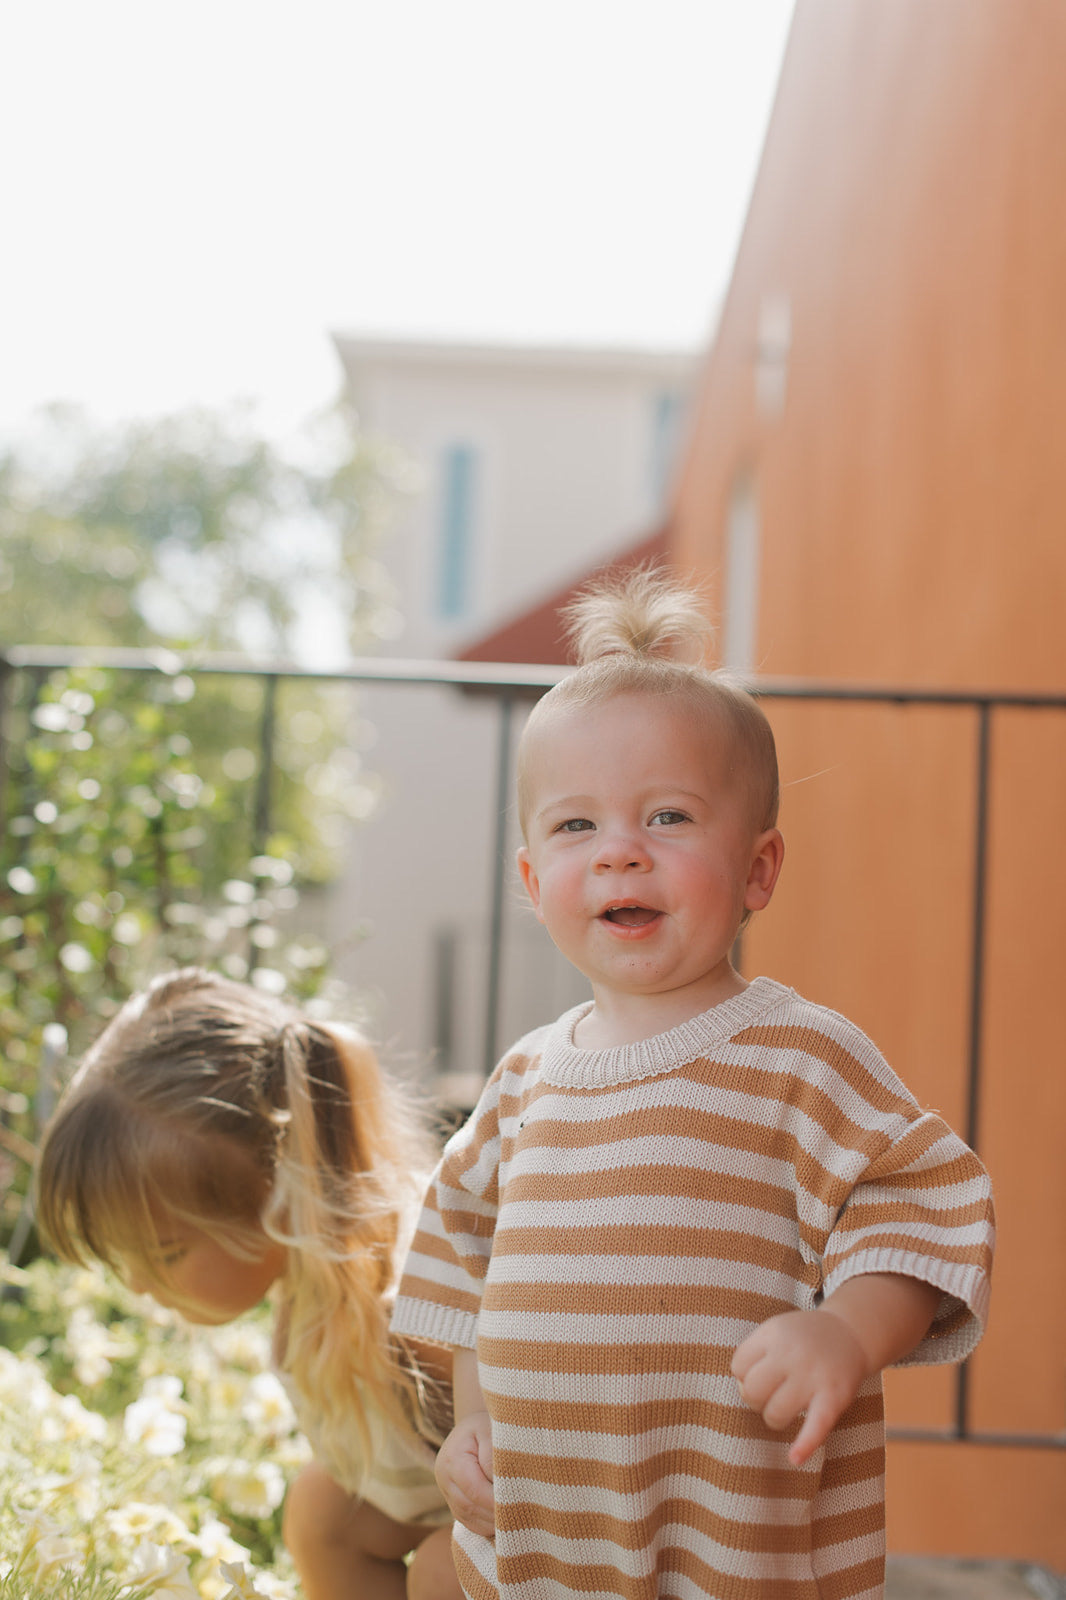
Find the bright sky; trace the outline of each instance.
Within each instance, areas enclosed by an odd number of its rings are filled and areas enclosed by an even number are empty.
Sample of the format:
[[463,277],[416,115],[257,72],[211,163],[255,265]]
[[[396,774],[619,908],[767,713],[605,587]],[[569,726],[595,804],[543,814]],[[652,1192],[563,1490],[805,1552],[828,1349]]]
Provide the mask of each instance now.
[[329,332],[540,342],[701,345],[730,274],[778,72],[793,0],[360,0],[32,0],[6,7],[0,39],[0,113],[4,238],[0,276],[0,434],[19,427],[40,403],[72,398],[105,418],[250,397],[271,429],[284,429],[333,398],[341,379]]

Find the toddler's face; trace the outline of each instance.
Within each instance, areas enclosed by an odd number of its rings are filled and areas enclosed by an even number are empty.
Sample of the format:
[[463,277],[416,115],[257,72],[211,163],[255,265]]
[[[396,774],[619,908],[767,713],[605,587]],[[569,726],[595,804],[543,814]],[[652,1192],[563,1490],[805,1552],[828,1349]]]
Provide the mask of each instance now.
[[234,1255],[213,1237],[178,1217],[159,1217],[159,1243],[151,1256],[152,1274],[132,1265],[125,1276],[134,1292],[145,1293],[193,1323],[215,1325],[229,1322],[258,1304],[284,1268],[286,1249],[263,1236],[264,1254],[253,1261]]
[[519,866],[538,916],[562,952],[589,978],[598,1005],[629,995],[661,998],[664,1027],[693,1016],[743,987],[730,963],[730,951],[746,910],[761,909],[770,898],[781,862],[781,841],[776,829],[760,831],[752,814],[750,787],[736,767],[732,744],[711,720],[699,718],[689,706],[664,697],[624,694],[588,706],[563,706],[534,731],[528,752],[529,792],[527,846],[519,852]]

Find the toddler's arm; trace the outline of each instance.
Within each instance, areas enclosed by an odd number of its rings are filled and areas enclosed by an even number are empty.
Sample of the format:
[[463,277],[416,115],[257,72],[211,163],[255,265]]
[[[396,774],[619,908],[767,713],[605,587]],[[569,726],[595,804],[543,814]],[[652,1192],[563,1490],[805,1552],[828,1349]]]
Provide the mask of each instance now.
[[800,1466],[824,1440],[868,1377],[909,1353],[922,1339],[937,1310],[941,1291],[922,1280],[901,1275],[872,1274],[853,1277],[840,1286],[817,1310],[788,1312],[768,1319],[743,1341],[735,1353],[731,1367],[740,1384],[742,1398],[772,1429],[782,1429],[804,1412],[806,1419],[789,1452],[790,1462]]
[[455,1519],[475,1533],[491,1538],[495,1532],[491,1432],[490,1420],[478,1380],[476,1352],[468,1349],[455,1349],[453,1359],[453,1390],[456,1423],[452,1431],[444,1441],[438,1454],[436,1468],[437,1482]]

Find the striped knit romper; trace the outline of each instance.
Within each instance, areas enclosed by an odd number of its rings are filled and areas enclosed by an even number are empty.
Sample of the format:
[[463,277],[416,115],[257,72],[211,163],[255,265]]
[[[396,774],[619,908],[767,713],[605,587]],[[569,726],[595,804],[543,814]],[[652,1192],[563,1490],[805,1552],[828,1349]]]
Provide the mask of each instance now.
[[478,1351],[480,1378],[492,1420],[497,1533],[494,1543],[457,1527],[454,1549],[459,1576],[471,1600],[649,1600],[668,1595],[683,1600],[881,1600],[884,1577],[884,1428],[880,1377],[870,1379],[820,1450],[802,1468],[789,1465],[786,1451],[799,1426],[774,1434],[743,1402],[729,1368],[734,1350],[750,1331],[774,1313],[812,1307],[852,1275],[875,1272],[913,1275],[943,1290],[937,1317],[911,1362],[958,1361],[977,1344],[986,1314],[993,1233],[991,1192],[982,1164],[937,1115],[923,1111],[858,1028],[762,977],[740,994],[672,1031],[624,1048],[583,1052],[571,1040],[583,1006],[521,1040],[497,1067],[469,1123],[450,1141],[433,1182],[403,1277],[393,1327],[401,1333]]

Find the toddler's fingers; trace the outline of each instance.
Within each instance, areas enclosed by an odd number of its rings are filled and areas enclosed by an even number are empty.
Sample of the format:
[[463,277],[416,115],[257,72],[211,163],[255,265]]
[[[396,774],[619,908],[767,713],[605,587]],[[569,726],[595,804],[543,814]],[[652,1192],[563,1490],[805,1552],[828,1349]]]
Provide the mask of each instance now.
[[472,1531],[491,1538],[494,1533],[494,1502],[491,1487],[480,1473],[461,1472],[453,1474],[442,1483],[442,1488],[451,1511],[456,1520]]
[[838,1405],[822,1396],[815,1396],[809,1404],[803,1424],[789,1451],[789,1461],[797,1466],[803,1465],[825,1441],[838,1418],[840,1411]]
[[731,1372],[737,1379],[742,1381],[750,1370],[764,1354],[765,1341],[762,1337],[762,1328],[756,1328],[739,1344],[734,1352],[731,1363]]
[[[494,1479],[492,1455],[492,1446],[491,1437],[482,1436],[478,1439],[477,1457],[478,1463],[485,1478],[491,1483]],[[490,1493],[490,1503],[492,1498]]]

